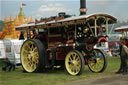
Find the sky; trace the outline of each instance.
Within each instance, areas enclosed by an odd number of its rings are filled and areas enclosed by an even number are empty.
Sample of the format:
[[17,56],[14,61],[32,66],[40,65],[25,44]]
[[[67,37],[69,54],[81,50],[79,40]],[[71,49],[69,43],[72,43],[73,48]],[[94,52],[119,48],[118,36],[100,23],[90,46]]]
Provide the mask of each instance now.
[[[35,20],[35,18],[38,19],[42,17],[44,18],[47,17],[54,16],[58,15],[59,12],[66,12],[68,14],[79,16],[80,12],[79,13],[80,4],[80,0],[0,0],[0,20],[4,20],[4,16],[13,16],[15,18],[18,14],[20,10],[20,3],[24,3],[27,5],[23,7],[23,10],[26,16],[27,17],[32,15]],[[107,13],[114,16],[120,21],[128,21],[128,0],[86,0],[87,2],[87,14],[98,13]]]

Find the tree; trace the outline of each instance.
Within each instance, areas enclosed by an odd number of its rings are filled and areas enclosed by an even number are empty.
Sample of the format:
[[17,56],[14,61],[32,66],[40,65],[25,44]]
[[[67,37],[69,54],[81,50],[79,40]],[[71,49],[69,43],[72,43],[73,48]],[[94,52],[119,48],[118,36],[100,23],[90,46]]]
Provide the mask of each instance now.
[[5,26],[5,25],[4,21],[0,21],[0,31],[2,31]]

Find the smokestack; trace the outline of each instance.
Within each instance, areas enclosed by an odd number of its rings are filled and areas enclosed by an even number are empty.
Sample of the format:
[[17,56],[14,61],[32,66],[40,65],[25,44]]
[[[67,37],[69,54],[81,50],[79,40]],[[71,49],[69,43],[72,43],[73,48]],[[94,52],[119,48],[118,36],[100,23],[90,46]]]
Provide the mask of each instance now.
[[87,10],[86,7],[86,0],[80,0],[80,15],[85,15]]

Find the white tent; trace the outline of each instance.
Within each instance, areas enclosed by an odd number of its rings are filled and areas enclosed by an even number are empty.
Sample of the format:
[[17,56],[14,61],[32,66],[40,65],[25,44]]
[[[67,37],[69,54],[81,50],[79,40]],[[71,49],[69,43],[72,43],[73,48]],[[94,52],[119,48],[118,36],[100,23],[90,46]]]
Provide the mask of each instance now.
[[20,64],[21,63],[20,60],[20,49],[23,43],[23,40],[0,40],[0,59],[8,58],[10,62],[12,62],[14,64]]

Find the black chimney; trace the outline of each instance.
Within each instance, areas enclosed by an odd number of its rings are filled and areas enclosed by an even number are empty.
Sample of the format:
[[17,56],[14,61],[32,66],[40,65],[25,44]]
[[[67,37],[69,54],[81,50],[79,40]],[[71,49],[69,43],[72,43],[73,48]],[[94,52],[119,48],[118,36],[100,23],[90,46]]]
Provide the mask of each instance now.
[[85,15],[87,10],[86,7],[86,0],[80,0],[80,15]]

